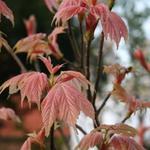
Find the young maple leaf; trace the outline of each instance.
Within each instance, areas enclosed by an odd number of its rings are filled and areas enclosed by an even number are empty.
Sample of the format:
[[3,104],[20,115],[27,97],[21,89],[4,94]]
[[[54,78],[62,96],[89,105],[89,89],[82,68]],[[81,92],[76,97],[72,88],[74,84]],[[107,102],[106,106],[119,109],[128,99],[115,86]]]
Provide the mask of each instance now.
[[31,15],[28,20],[24,20],[24,22],[27,32],[28,36],[36,33],[36,25],[37,27],[36,19],[34,15]]
[[56,65],[54,68],[51,62],[50,56],[48,59],[43,57],[40,57],[41,61],[43,62],[50,74],[54,74],[58,71],[60,70],[63,65]]
[[140,63],[146,71],[150,72],[150,63],[147,63],[147,62],[143,53],[141,49],[138,49],[134,51],[134,56]]
[[112,94],[115,98],[120,100],[125,103],[129,105],[128,106],[129,112],[133,112],[137,110],[142,108],[146,108],[150,107],[150,102],[145,101],[137,99],[133,96],[130,96],[123,87],[120,87],[122,86],[118,84],[114,84],[114,88],[112,92]]
[[48,79],[46,75],[44,73],[36,72],[29,72],[27,73],[23,73],[12,78],[3,83],[0,88],[0,93],[5,89],[8,87],[9,87],[9,94],[12,94],[17,92],[20,91],[21,95],[21,105],[23,105],[23,102],[26,97],[27,97],[29,105],[30,107],[31,103],[35,103],[39,106],[37,107],[40,108],[40,102],[43,96],[46,92],[49,87],[48,83]]
[[78,146],[77,145],[76,149],[87,150],[90,148],[91,148],[97,145],[97,146],[101,147],[101,146],[103,142],[103,137],[102,133],[101,133],[97,131],[93,131],[91,132],[83,137],[83,138],[80,142]]
[[68,82],[57,83],[52,87],[47,95],[44,99],[42,103],[42,115],[43,123],[45,128],[46,136],[48,136],[50,131],[50,129],[54,122],[57,120],[63,121],[67,124],[71,126],[75,127],[76,120],[80,113],[80,111],[83,111],[86,115],[90,117],[94,120],[94,110],[91,104],[79,90],[77,90],[77,88],[68,81]]
[[79,81],[79,83],[83,84],[82,85],[86,84],[86,85],[91,83],[86,79],[86,77],[84,75],[79,72],[75,71],[62,71],[60,75],[57,77],[56,82],[59,83],[65,82],[71,80],[75,79]]
[[44,145],[45,131],[42,129],[41,129],[38,134],[34,133],[27,134],[29,135],[29,136],[22,146],[20,150],[31,150],[32,143],[33,144],[38,144],[41,148],[46,147]]
[[48,39],[46,40],[46,34],[42,33],[38,33],[29,35],[29,36],[18,41],[14,47],[15,51],[15,53],[19,53],[23,52],[27,53],[27,57],[30,58],[31,61],[36,59],[39,56],[43,56],[44,54],[48,56],[49,55],[53,55],[58,59],[62,58],[63,56],[63,55],[60,50],[57,42],[57,38],[59,34],[64,33],[64,28],[60,27],[56,27],[51,34],[47,37]]
[[0,107],[0,119],[5,120],[11,120],[16,122],[20,122],[20,121],[19,117],[15,114],[14,110],[13,110],[9,108],[2,107],[1,109]]
[[[125,139],[135,145],[132,148],[137,145],[138,145],[131,137],[136,135],[137,133],[137,132],[133,127],[123,124],[107,125],[103,124],[96,128],[88,134],[82,139],[77,147],[78,148],[80,148],[82,150],[87,150],[91,147],[98,146],[100,149],[105,150],[129,150],[127,146],[128,143],[127,143],[124,141],[122,139]],[[122,143],[119,142],[115,144],[115,140],[113,142],[113,138],[115,139],[115,137],[120,137],[121,137],[120,141],[122,140]],[[112,137],[112,138],[109,137],[113,136]],[[117,133],[117,136],[116,135]],[[119,147],[120,146],[122,147]]]
[[105,150],[145,150],[142,146],[135,142],[136,141],[132,138],[124,136],[113,136],[110,141],[108,145],[107,145]]
[[137,130],[134,128],[128,125],[121,123],[120,123],[113,125],[109,125],[103,124],[98,127],[95,129],[96,131],[101,130],[99,131],[106,130],[107,130],[107,134],[111,134],[109,135],[114,134],[119,134],[127,136],[132,136],[133,138],[136,134],[137,136]]
[[122,36],[125,39],[127,39],[128,33],[126,26],[122,20],[115,12],[111,12],[107,6],[105,4],[99,3],[95,1],[77,0],[63,0],[63,2],[61,3],[57,12],[55,15],[53,20],[56,20],[56,24],[60,24],[62,22],[64,23],[73,17],[73,16],[78,15],[80,16],[82,13],[82,16],[85,16],[87,28],[87,31],[91,29],[92,29],[93,32],[99,20],[100,20],[103,30],[104,34],[107,39],[108,35],[112,41],[113,40],[116,42],[117,48],[118,46]]
[[62,58],[63,56],[63,55],[60,50],[59,46],[57,42],[58,35],[66,32],[64,30],[66,29],[63,27],[57,27],[52,31],[53,32],[49,34],[48,37],[48,41],[49,47],[52,53],[52,55],[53,55],[58,59]]
[[108,74],[112,74],[115,78],[115,79],[114,83],[121,84],[121,83],[127,74],[133,71],[133,68],[132,67],[128,67],[128,68],[122,66],[118,64],[112,64],[114,65],[104,66],[104,68],[103,72],[104,72]]
[[0,0],[0,17],[1,15],[1,14],[11,21],[12,25],[14,25],[14,18],[12,10],[9,8],[3,0]]

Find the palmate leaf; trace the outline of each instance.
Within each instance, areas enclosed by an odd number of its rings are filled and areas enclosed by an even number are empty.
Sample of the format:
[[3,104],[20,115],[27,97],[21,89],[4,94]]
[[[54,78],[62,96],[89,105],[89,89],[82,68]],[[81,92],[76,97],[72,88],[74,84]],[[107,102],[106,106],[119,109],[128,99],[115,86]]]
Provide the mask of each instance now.
[[75,127],[76,120],[80,113],[80,111],[84,112],[85,114],[94,120],[94,110],[91,104],[90,103],[80,91],[79,91],[68,81],[69,82],[58,83],[51,88],[51,89],[45,98],[42,103],[42,116],[46,134],[47,137],[49,135],[50,129],[54,122],[57,120],[63,121],[67,124],[71,126]]
[[106,149],[107,150],[145,150],[142,146],[135,142],[133,138],[128,137],[124,136],[113,136],[108,145]]
[[47,77],[44,73],[34,72],[27,72],[29,73],[24,73],[16,76],[3,83],[0,88],[0,93],[8,87],[9,87],[9,94],[12,94],[17,92],[20,91],[21,95],[21,103],[23,106],[23,102],[26,97],[27,97],[29,105],[31,105],[31,103],[35,103],[39,106],[37,107],[40,108],[40,102],[43,95],[44,95],[48,88],[48,81]]
[[128,125],[121,123],[113,125],[109,125],[103,124],[101,125],[97,128],[94,130],[103,130],[103,129],[107,130],[109,134],[119,134],[127,136],[132,136],[133,138],[136,134],[137,136],[137,130],[134,128]]
[[1,109],[0,107],[0,119],[5,120],[11,120],[15,122],[20,122],[20,121],[19,117],[15,114],[14,110],[13,110],[9,108],[2,107]]
[[65,28],[63,27],[54,27],[56,28],[52,31],[53,32],[48,35],[48,39],[49,47],[52,53],[52,55],[53,55],[58,59],[62,58],[63,56],[62,52],[61,52],[57,41],[58,35],[65,33],[65,30],[64,32]]
[[[122,37],[126,40],[128,36],[128,32],[125,24],[121,18],[114,12],[111,12],[108,7],[108,6],[102,3],[96,3],[96,1],[75,0],[74,0],[63,0],[63,2],[61,3],[59,8],[55,15],[53,20],[57,21],[56,22],[56,24],[64,23],[76,15],[84,14],[85,19],[86,17],[87,27],[87,31],[90,25],[91,28],[95,28],[97,24],[98,21],[100,20],[104,34],[105,38],[110,37],[111,40],[114,40],[117,46],[117,48]],[[88,23],[92,22],[91,25]],[[93,26],[95,27],[92,27]]]
[[81,140],[79,144],[76,148],[76,150],[78,149],[83,150],[88,150],[88,149],[93,147],[97,145],[100,146],[101,146],[101,145],[103,142],[103,137],[102,133],[95,131],[97,132],[92,132],[84,136],[82,140]]
[[9,8],[3,0],[0,0],[0,16],[1,14],[11,21],[12,25],[14,25],[14,18],[12,10]]

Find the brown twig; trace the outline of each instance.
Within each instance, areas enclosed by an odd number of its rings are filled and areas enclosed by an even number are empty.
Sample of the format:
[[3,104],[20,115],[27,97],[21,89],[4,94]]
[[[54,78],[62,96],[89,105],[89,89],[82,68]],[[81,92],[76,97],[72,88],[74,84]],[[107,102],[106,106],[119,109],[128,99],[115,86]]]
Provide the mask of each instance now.
[[53,125],[50,132],[50,150],[56,150],[54,140],[54,123]]
[[69,141],[68,140],[65,136],[63,130],[60,128],[58,128],[58,129],[60,133],[63,138],[65,144],[68,150],[70,149]]
[[88,134],[86,132],[83,128],[76,124],[76,128],[79,130],[85,135]]
[[102,60],[103,52],[104,38],[104,34],[102,31],[100,38],[100,45],[98,57],[98,62],[96,74],[97,75],[94,88],[95,90],[94,94],[93,95],[93,101],[92,99],[93,106],[95,106],[95,102],[98,90],[98,87],[100,79],[102,72]]
[[125,121],[131,117],[132,113],[133,112],[129,112],[126,116],[121,122],[121,123],[125,123]]
[[[87,43],[86,54],[86,76],[87,80],[91,81],[90,80],[90,48],[92,40],[92,37],[90,37]],[[91,92],[90,85],[88,85],[87,96],[88,94],[88,98],[91,102]]]
[[17,58],[17,56],[13,51],[12,49],[8,44],[6,49],[7,51],[12,57],[18,65],[20,68],[22,73],[23,72],[27,72],[27,69],[26,68],[19,58],[18,56]]
[[111,95],[111,92],[109,92],[101,105],[97,111],[96,115],[97,113],[97,117],[107,102]]
[[79,21],[79,24],[81,36],[81,69],[83,74],[85,74],[85,70],[84,63],[85,59],[84,50],[84,38],[82,25],[82,21]]
[[73,33],[71,25],[71,21],[69,19],[68,24],[68,36],[73,50],[74,54],[75,57],[77,62],[79,62],[80,55],[79,50],[77,43],[77,41],[75,39],[74,33]]

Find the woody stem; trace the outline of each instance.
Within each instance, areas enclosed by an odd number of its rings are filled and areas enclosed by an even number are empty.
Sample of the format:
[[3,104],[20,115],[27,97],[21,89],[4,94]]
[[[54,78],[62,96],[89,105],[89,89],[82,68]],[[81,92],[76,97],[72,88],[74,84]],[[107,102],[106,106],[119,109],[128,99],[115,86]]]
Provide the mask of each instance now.
[[53,125],[50,132],[50,150],[56,150],[54,140],[54,123]]

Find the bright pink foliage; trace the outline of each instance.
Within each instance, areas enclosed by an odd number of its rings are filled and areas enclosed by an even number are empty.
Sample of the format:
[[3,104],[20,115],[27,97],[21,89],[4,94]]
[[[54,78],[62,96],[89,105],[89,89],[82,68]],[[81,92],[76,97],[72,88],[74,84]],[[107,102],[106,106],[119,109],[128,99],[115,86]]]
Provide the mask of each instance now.
[[53,86],[47,95],[44,99],[42,103],[42,116],[46,134],[47,137],[49,134],[50,129],[53,124],[57,119],[63,121],[69,125],[75,127],[76,120],[80,113],[80,111],[83,111],[85,114],[93,119],[94,119],[94,110],[91,104],[90,103],[81,92],[77,90],[72,84],[68,82],[63,82],[65,83],[59,83]]
[[112,139],[111,139],[109,144],[108,145],[106,150],[145,150],[144,148],[133,140],[133,138],[131,138],[124,136],[113,136]]
[[58,59],[62,58],[63,55],[60,50],[57,40],[59,34],[65,33],[64,30],[66,28],[62,27],[57,27],[52,31],[53,32],[49,34],[48,37],[48,41],[49,49],[51,50],[52,54],[53,55]]
[[97,132],[92,132],[84,136],[83,139],[82,139],[77,147],[81,149],[82,150],[88,150],[88,149],[93,147],[97,145],[98,146],[100,147],[103,142],[103,135],[99,132],[95,131]]
[[62,66],[63,65],[58,65],[54,67],[53,67],[50,56],[49,59],[43,58],[45,57],[40,57],[41,60],[45,65],[50,74],[54,74],[58,71],[59,71]]
[[23,102],[26,97],[27,97],[29,105],[31,105],[31,103],[36,103],[40,109],[40,102],[42,98],[46,92],[48,88],[48,81],[47,77],[44,73],[34,72],[27,72],[29,73],[24,73],[16,76],[10,79],[3,84],[0,88],[0,90],[1,92],[8,87],[9,87],[9,94],[12,94],[17,92],[20,91],[21,95],[21,103],[23,106]]
[[8,9],[8,7],[4,1],[2,0],[0,0],[0,16],[1,14],[11,21],[11,22],[14,26],[14,18],[13,13],[9,7]]
[[62,58],[63,54],[61,52],[57,42],[58,35],[64,33],[64,28],[62,27],[56,27],[51,34],[48,35],[48,37],[43,33],[37,33],[33,34],[35,26],[33,22],[33,21],[30,20],[25,23],[27,23],[26,26],[28,26],[30,25],[30,29],[29,27],[27,27],[27,29],[29,36],[18,41],[14,47],[16,53],[20,53],[23,52],[27,53],[27,57],[29,57],[31,61],[37,58],[37,56],[43,56],[44,54],[47,55],[47,56],[52,54],[52,55],[58,59]]
[[55,16],[54,15],[54,20],[56,20],[56,24],[58,24],[62,22],[64,23],[65,22],[72,18],[73,16],[78,15],[84,14],[86,17],[87,27],[87,31],[96,27],[97,22],[100,20],[103,30],[104,34],[107,39],[108,35],[110,38],[116,42],[118,48],[118,46],[122,36],[125,39],[127,39],[128,34],[126,26],[120,17],[115,13],[110,11],[108,7],[105,4],[99,3],[96,4],[96,2],[90,3],[89,1],[83,0],[76,0],[72,1],[67,0],[63,0],[63,2],[61,3],[59,8]]

